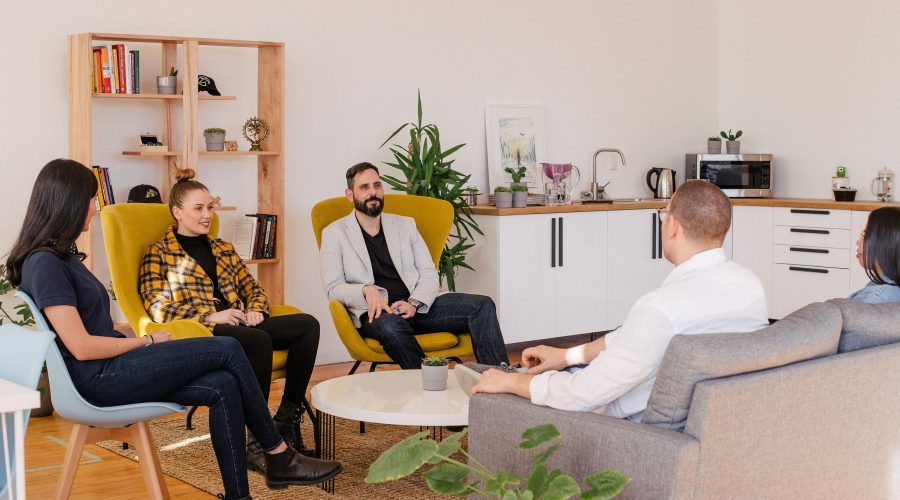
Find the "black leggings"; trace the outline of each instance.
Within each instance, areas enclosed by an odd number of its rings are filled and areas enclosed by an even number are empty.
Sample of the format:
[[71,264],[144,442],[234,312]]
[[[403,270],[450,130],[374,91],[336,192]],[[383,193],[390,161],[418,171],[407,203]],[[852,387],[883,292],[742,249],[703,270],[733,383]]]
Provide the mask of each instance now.
[[250,363],[267,402],[269,396],[271,381],[273,350],[289,349],[286,366],[286,379],[283,399],[299,405],[303,400],[315,363],[319,339],[319,322],[310,314],[293,314],[283,316],[269,317],[255,327],[235,326],[224,324],[217,324],[212,331],[213,335],[231,337],[238,339]]

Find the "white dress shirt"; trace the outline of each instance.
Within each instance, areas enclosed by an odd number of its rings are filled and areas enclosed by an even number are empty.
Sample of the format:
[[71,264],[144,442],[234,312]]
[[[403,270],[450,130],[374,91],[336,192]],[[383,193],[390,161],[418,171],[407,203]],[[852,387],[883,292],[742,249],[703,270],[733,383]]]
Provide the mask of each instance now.
[[672,270],[660,287],[637,300],[620,328],[605,336],[605,347],[587,367],[574,373],[550,371],[535,376],[530,383],[531,400],[535,404],[573,411],[593,411],[620,418],[628,417],[639,422],[646,407],[661,362],[670,340],[677,334],[686,334],[755,331],[768,325],[767,303],[761,283],[752,272],[727,259],[722,249],[718,248],[698,253]]

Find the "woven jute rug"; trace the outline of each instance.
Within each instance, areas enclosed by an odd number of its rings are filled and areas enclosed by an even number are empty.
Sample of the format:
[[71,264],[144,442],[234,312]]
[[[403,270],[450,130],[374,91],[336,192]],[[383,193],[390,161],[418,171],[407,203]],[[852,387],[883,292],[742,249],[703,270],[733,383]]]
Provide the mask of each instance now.
[[[360,435],[358,422],[337,418],[335,456],[343,465],[343,472],[336,477],[334,495],[328,494],[317,486],[293,487],[282,490],[271,490],[266,487],[264,479],[260,474],[247,471],[252,496],[257,499],[320,498],[342,499],[379,498],[431,499],[440,498],[429,490],[420,472],[403,479],[379,484],[368,484],[363,481],[369,466],[382,452],[401,440],[420,431],[418,427],[366,424],[365,433]],[[225,492],[209,437],[207,413],[197,413],[193,419],[193,430],[186,432],[184,417],[154,420],[150,425],[164,473],[214,495]],[[105,441],[98,443],[101,447],[133,460],[137,460],[133,447],[123,451],[121,442]],[[305,418],[302,431],[305,444],[311,447],[314,442],[311,424]],[[444,437],[449,435],[445,428]]]

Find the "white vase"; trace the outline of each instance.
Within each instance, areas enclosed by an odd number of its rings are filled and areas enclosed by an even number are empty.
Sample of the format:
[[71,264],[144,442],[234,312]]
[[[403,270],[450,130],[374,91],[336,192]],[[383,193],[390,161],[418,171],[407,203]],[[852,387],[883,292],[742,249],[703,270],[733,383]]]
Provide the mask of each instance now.
[[427,391],[441,391],[446,390],[448,377],[448,365],[438,366],[430,366],[422,365],[421,369],[423,384],[423,389]]

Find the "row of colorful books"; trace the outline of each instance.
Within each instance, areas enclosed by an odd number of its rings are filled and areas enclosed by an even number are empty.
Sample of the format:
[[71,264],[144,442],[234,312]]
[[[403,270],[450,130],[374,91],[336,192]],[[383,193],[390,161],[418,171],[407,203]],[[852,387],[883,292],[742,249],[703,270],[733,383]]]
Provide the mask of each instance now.
[[130,50],[124,43],[93,47],[93,58],[92,85],[94,93],[119,94],[140,94],[140,59],[138,50]]
[[234,230],[234,235],[232,242],[239,256],[244,260],[257,259],[268,259],[275,258],[276,237],[277,229],[277,215],[256,213],[249,214],[235,221]]
[[95,165],[92,168],[94,174],[98,182],[98,188],[97,197],[98,209],[102,209],[104,206],[115,204],[115,200],[108,171],[108,168]]

